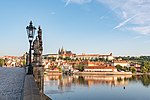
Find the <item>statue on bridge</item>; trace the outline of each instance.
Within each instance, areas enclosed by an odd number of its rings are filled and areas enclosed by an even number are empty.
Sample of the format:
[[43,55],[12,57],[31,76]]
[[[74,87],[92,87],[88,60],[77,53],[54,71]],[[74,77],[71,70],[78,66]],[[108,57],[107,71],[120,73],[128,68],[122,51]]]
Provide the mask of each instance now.
[[38,36],[36,36],[36,38],[33,42],[32,51],[33,49],[33,63],[32,61],[33,68],[33,72],[35,80],[38,85],[39,88],[42,93],[43,91],[43,86],[44,82],[43,84],[44,80],[44,66],[42,64],[42,54],[43,50],[42,41],[42,30],[40,26],[39,25],[38,32]]
[[33,43],[33,48],[32,48],[34,52],[33,53],[33,66],[36,67],[42,67],[42,54],[43,50],[42,41],[42,30],[39,25],[38,32],[38,36],[36,36],[36,38]]

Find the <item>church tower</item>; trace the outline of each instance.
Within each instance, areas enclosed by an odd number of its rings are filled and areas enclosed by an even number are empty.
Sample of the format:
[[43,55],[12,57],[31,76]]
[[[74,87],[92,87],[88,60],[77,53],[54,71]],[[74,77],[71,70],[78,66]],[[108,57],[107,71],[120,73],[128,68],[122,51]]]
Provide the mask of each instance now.
[[61,52],[59,47],[58,53],[60,56]]
[[60,52],[60,54],[64,54],[65,52],[63,46],[62,47],[62,48]]

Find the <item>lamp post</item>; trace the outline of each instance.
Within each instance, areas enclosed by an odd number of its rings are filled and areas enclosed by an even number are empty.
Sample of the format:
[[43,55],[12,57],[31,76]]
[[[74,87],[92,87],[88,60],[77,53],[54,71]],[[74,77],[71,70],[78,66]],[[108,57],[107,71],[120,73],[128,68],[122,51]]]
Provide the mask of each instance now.
[[34,36],[36,28],[32,25],[32,21],[31,20],[29,26],[26,27],[28,37],[30,46],[29,53],[29,62],[28,73],[26,74],[33,74],[33,67],[31,63],[31,55],[32,57],[31,53],[31,49]]

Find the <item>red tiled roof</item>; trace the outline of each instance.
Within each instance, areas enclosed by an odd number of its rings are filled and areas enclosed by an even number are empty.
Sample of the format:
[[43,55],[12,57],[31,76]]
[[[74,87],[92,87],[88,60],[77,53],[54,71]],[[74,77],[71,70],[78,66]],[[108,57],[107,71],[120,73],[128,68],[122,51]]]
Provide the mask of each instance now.
[[111,56],[109,55],[97,54],[84,54],[80,55],[76,55],[79,56]]
[[114,63],[129,63],[127,61],[119,60],[118,61],[114,61]]
[[117,69],[113,66],[107,66],[101,65],[99,66],[88,66],[84,68],[86,69]]

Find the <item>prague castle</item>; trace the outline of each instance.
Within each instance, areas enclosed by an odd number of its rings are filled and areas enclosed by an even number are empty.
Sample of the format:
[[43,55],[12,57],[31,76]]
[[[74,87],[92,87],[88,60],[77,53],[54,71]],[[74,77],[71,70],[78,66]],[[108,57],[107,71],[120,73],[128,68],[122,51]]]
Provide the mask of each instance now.
[[50,57],[61,58],[59,57],[63,58],[70,57],[68,58],[75,59],[85,59],[89,60],[93,59],[97,59],[101,58],[109,60],[113,60],[114,58],[112,54],[113,53],[107,54],[84,54],[86,53],[78,54],[73,53],[70,51],[65,50],[63,47],[60,49],[59,49],[57,54],[51,54],[43,55],[43,57]]

